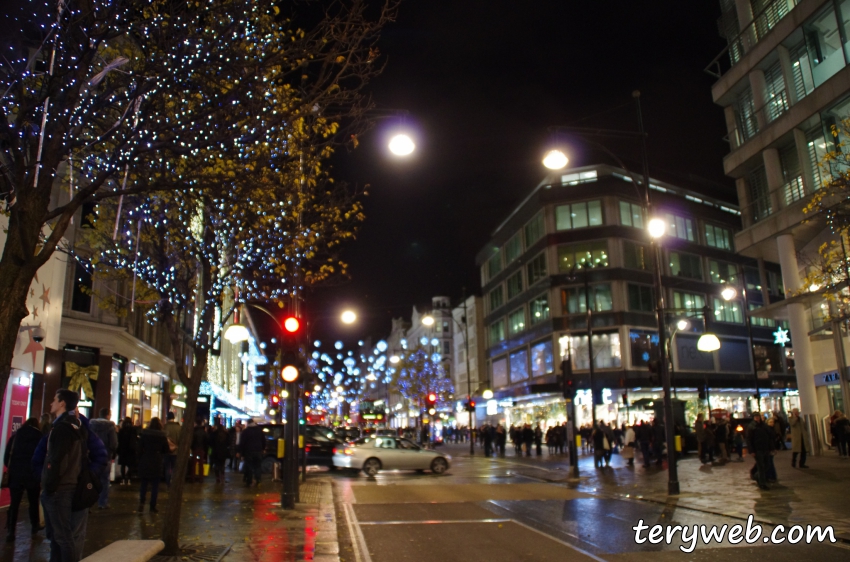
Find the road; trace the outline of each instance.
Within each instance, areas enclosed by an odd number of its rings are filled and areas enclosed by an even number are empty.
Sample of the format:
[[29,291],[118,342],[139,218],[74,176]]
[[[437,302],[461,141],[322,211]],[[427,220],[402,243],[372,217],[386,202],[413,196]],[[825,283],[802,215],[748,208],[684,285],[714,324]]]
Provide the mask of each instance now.
[[[680,551],[681,539],[668,544],[636,544],[634,527],[642,520],[646,526],[657,525],[747,525],[740,517],[715,514],[684,507],[607,493],[588,459],[582,461],[582,471],[591,476],[577,483],[567,481],[564,460],[468,457],[463,446],[451,446],[446,449],[453,454],[451,471],[441,476],[408,472],[383,472],[373,479],[363,475],[333,474],[340,530],[341,559],[350,562],[407,562],[461,560],[497,562],[574,560],[579,561],[680,560],[745,560],[798,561],[807,557],[825,561],[850,560],[850,545],[843,542],[829,543],[767,545],[763,537],[755,544],[725,542],[708,545],[699,543],[692,554]],[[730,481],[729,486],[750,486],[742,481]],[[764,526],[764,534],[774,530],[772,525]],[[607,471],[628,470],[621,466]]]

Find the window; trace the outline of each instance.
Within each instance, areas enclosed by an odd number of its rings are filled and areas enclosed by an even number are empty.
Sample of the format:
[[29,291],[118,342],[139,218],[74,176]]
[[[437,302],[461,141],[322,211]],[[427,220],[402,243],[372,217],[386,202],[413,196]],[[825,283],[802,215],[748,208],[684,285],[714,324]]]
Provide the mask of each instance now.
[[669,252],[670,266],[670,272],[673,276],[699,280],[703,280],[701,265],[701,259],[699,256],[676,252]]
[[491,279],[497,275],[502,269],[502,264],[501,253],[497,252],[488,262],[488,278]]
[[738,134],[738,145],[751,138],[757,133],[759,129],[754,107],[753,93],[750,87],[746,87],[738,96],[734,103],[734,109]]
[[772,122],[788,110],[789,105],[780,63],[778,61],[773,65],[764,71],[765,87],[767,96],[766,107],[766,117],[768,122]]
[[631,353],[631,362],[633,367],[646,367],[651,359],[658,357],[658,347],[659,339],[656,332],[641,330],[630,330],[629,334]]
[[705,228],[705,239],[708,246],[730,251],[732,250],[731,241],[731,233],[729,229],[722,227],[706,223],[704,226]]
[[752,290],[761,291],[762,287],[760,272],[757,268],[748,267],[744,267],[744,277],[746,282],[746,286],[748,290]]
[[795,143],[792,143],[779,151],[780,164],[783,176],[783,184],[782,191],[786,206],[805,197],[805,191],[802,179],[802,171]]
[[554,367],[553,348],[552,341],[545,341],[531,346],[531,369],[532,377],[539,377],[554,372]]
[[766,173],[764,167],[760,167],[753,171],[746,179],[748,190],[748,198],[749,208],[746,210],[742,210],[742,213],[748,213],[755,221],[759,221],[767,217],[772,213],[772,209],[767,182]]
[[506,263],[511,263],[521,255],[523,250],[522,243],[522,239],[520,233],[516,233],[505,245],[505,253]]
[[805,41],[801,41],[799,44],[789,49],[790,59],[792,67],[793,82],[793,86],[798,101],[802,99],[814,90],[814,85],[812,75],[811,66]]
[[714,319],[719,322],[736,323],[743,323],[743,318],[741,301],[737,300],[726,301],[720,298],[713,297]]
[[494,360],[491,365],[492,377],[494,388],[500,388],[508,385],[508,371],[507,358],[504,357],[497,360]]
[[818,127],[807,133],[807,146],[808,156],[813,173],[813,190],[817,190],[821,188],[829,182],[831,178],[828,167],[824,166],[824,160],[827,153],[833,147],[827,145],[822,128]]
[[642,229],[643,227],[643,211],[641,206],[636,204],[624,201],[619,201],[620,215],[620,225],[629,226]]
[[700,310],[704,308],[705,304],[705,300],[704,296],[705,295],[678,291],[674,291],[673,295],[674,307],[678,309]]
[[509,314],[508,319],[509,331],[510,335],[515,335],[523,331],[526,327],[525,320],[525,313],[524,308],[520,308]]
[[561,176],[562,185],[577,185],[581,183],[592,182],[596,181],[598,175],[596,170],[589,170],[591,171],[566,174]]
[[[613,302],[610,284],[596,284],[589,287],[590,291],[589,295],[592,309],[595,312],[613,311]],[[562,303],[565,313],[574,314],[585,313],[587,303],[584,286],[579,288],[566,289],[562,291]]]
[[737,285],[737,266],[731,263],[715,260],[709,260],[709,272],[712,284]]
[[520,270],[508,278],[506,283],[507,287],[507,295],[509,301],[518,295],[523,291],[522,275],[522,271]]
[[[619,368],[621,364],[621,351],[619,333],[598,333],[592,336],[592,350],[595,368]],[[568,355],[568,345],[572,360],[573,368],[577,370],[589,370],[589,348],[587,335],[570,336],[563,336],[560,340],[562,356]]]
[[655,309],[655,305],[653,295],[653,291],[652,287],[640,285],[628,284],[628,290],[629,310],[645,312],[651,312]]
[[91,309],[92,276],[87,270],[79,261],[75,261],[75,269],[73,283],[71,310],[79,312],[90,313]]
[[583,228],[590,226],[598,226],[603,224],[602,216],[601,202],[600,200],[556,206],[556,230],[565,230]]
[[500,285],[489,293],[489,297],[490,313],[496,310],[503,305],[503,287]]
[[442,331],[446,333],[450,332],[450,322],[445,320],[442,323]]
[[451,353],[451,349],[450,342],[448,341],[443,341],[442,344],[442,352],[443,356],[449,356]]
[[648,248],[644,245],[628,241],[624,241],[623,244],[624,267],[631,269],[637,269],[644,270],[648,269],[648,255],[649,257]]
[[527,248],[544,236],[544,225],[542,212],[540,212],[525,225],[524,229],[526,249]]
[[807,45],[815,87],[819,86],[845,66],[844,58],[834,7],[830,5],[803,26],[803,31]]
[[548,275],[546,264],[546,258],[545,253],[541,253],[532,260],[527,266],[527,271],[528,285],[531,286]]
[[783,281],[780,273],[772,271],[768,271],[769,293],[775,295],[779,295],[781,296],[785,294]]
[[[770,327],[776,327],[776,322],[772,319],[753,316],[750,316],[750,321],[753,326]],[[753,311],[761,308],[761,304],[750,302],[749,305],[749,310]]]
[[491,346],[496,344],[505,340],[505,332],[504,321],[500,319],[489,326],[489,343]]
[[548,299],[547,295],[543,295],[530,302],[530,324],[534,324],[548,319],[550,315]]
[[511,383],[529,379],[528,358],[528,353],[526,349],[523,349],[510,354],[510,379]]
[[599,241],[558,247],[558,255],[559,271],[568,272],[574,269],[580,269],[584,267],[608,267],[607,241]]
[[695,241],[693,222],[691,219],[668,213],[665,215],[668,225],[668,234],[673,237],[693,242]]

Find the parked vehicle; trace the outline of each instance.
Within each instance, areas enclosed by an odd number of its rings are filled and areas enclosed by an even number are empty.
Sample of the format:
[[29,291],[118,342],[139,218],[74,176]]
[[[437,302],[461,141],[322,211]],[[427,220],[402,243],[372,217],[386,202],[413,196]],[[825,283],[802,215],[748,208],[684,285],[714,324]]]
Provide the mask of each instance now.
[[408,439],[383,436],[363,438],[343,446],[337,446],[333,451],[333,462],[335,466],[352,470],[356,472],[362,471],[369,476],[375,476],[379,470],[414,470],[419,471],[430,470],[435,474],[441,474],[449,469],[450,456],[439,452],[421,448]]
[[[302,425],[299,430],[304,439],[304,450],[307,456],[307,464],[313,466],[326,466],[335,470],[332,457],[334,447],[343,444],[343,440],[339,439],[332,429],[323,426],[309,425]],[[274,462],[277,462],[278,439],[283,439],[285,426],[278,424],[260,424],[265,437],[265,444],[264,457],[262,463],[262,469],[264,473],[272,473]]]

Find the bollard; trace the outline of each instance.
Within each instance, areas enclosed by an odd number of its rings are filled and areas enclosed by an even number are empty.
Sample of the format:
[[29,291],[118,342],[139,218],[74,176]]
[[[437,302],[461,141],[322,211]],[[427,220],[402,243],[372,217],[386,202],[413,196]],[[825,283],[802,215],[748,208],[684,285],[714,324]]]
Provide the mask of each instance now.
[[273,482],[282,482],[281,473],[281,464],[278,460],[273,463]]

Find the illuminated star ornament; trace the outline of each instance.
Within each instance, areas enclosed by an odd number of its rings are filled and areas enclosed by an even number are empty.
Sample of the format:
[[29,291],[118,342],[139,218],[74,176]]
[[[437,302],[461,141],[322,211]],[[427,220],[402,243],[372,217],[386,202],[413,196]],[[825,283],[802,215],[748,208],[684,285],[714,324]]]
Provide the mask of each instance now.
[[29,342],[24,350],[23,349],[22,355],[32,354],[33,370],[36,366],[36,357],[38,352],[44,351],[44,347],[39,343],[35,341],[32,334],[32,330],[26,330],[29,338]]
[[773,334],[774,338],[774,343],[782,346],[783,347],[790,342],[789,331],[779,327]]

